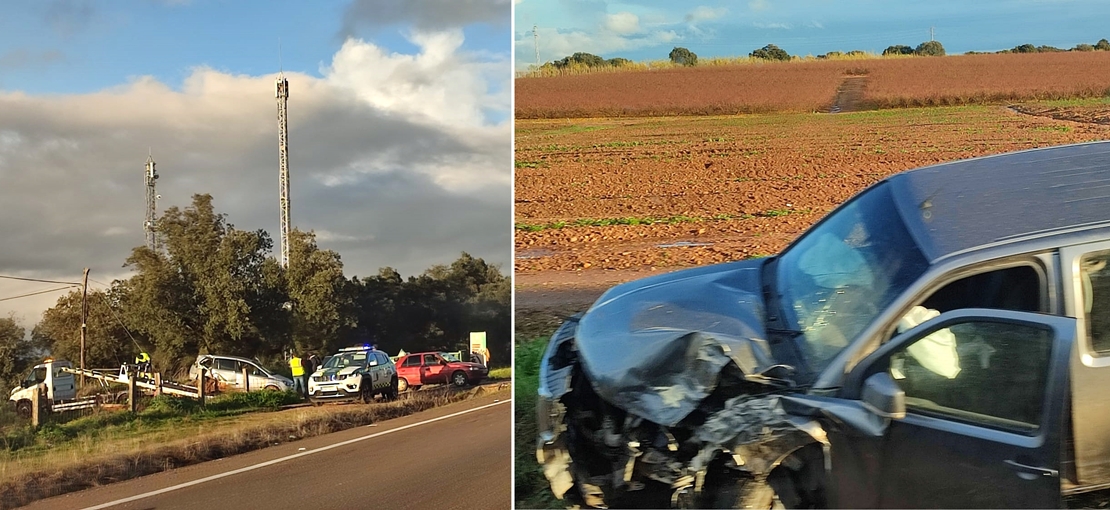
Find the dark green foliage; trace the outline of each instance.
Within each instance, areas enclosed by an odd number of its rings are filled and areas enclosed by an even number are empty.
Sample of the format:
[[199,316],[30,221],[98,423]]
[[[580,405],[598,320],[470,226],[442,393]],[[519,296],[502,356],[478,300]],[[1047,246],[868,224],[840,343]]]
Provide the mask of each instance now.
[[773,44],[769,44],[750,53],[749,56],[753,58],[758,58],[766,60],[787,61],[791,59],[791,56],[784,50]]
[[671,62],[679,65],[692,66],[697,65],[697,55],[688,49],[683,47],[674,47],[669,54],[669,58]]
[[926,41],[917,46],[914,52],[918,55],[927,56],[945,56],[945,51],[943,45],[938,41]]
[[19,326],[13,318],[0,318],[0,388],[4,391],[4,395],[21,380],[27,370],[37,362],[36,352],[32,343],[25,340],[25,329]]
[[614,67],[622,67],[626,65],[632,64],[632,61],[628,59],[618,57],[616,58],[608,59],[606,62],[607,65]]
[[568,68],[574,65],[584,65],[590,67],[600,67],[606,65],[606,61],[602,57],[588,53],[582,52],[577,52],[572,55],[556,61],[552,62],[553,66],[560,69]]
[[1104,38],[1099,40],[1094,46],[1096,50],[1106,51],[1110,51],[1110,41]]
[[883,56],[890,55],[911,55],[915,53],[914,47],[903,45],[893,45],[886,48],[882,53]]
[[1095,51],[1095,47],[1090,44],[1083,43],[1076,45],[1073,49],[1073,51]]

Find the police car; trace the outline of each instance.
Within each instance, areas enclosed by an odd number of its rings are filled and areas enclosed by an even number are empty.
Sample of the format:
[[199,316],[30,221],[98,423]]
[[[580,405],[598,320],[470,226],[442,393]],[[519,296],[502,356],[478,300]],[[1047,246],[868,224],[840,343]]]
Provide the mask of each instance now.
[[397,368],[386,354],[367,345],[342,349],[330,358],[310,376],[308,384],[309,399],[315,406],[331,401],[339,402],[360,400],[365,403],[370,403],[378,393],[390,400],[396,398],[398,390]]

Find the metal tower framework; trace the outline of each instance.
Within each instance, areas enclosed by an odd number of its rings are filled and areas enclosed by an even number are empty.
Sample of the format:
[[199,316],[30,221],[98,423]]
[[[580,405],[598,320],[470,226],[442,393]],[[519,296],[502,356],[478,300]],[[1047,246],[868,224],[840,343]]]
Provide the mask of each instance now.
[[279,147],[280,189],[279,195],[280,209],[280,241],[281,255],[280,262],[282,267],[288,267],[289,257],[290,206],[289,183],[288,150],[287,110],[288,90],[288,83],[282,72],[276,80],[275,85],[275,92],[277,100],[279,131]]
[[156,181],[158,177],[156,170],[155,162],[149,153],[145,166],[146,200],[146,210],[144,226],[144,230],[146,241],[146,246],[153,251],[157,251],[158,247],[155,229],[155,225],[157,208],[156,202],[159,197],[156,192]]
[[537,71],[541,66],[540,57],[538,45],[538,34],[537,27],[538,26],[534,25],[533,29],[535,56]]

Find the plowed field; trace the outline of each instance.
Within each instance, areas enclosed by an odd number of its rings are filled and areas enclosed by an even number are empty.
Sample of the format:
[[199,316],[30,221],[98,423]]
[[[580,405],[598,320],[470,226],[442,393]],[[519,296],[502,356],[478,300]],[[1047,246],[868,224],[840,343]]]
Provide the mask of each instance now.
[[[903,170],[940,162],[1028,148],[1110,138],[1110,126],[1042,117],[1037,114],[1097,122],[1108,118],[1107,109],[1034,105],[1021,108],[1031,116],[1006,107],[982,106],[901,109],[838,114],[791,114],[726,117],[685,117],[628,119],[518,120],[516,126],[516,254],[518,319],[527,323],[534,310],[545,328],[552,324],[551,309],[562,313],[584,308],[605,287],[654,272],[776,253],[828,211],[871,183]],[[575,299],[565,303],[557,294],[569,288]]]

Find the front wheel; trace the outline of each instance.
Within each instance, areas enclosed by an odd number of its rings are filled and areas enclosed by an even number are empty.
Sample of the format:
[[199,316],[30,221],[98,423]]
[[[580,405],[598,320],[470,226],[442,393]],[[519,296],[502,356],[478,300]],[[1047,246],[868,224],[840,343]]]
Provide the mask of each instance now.
[[453,384],[457,387],[462,387],[467,385],[468,381],[466,374],[460,371],[455,371],[452,376],[452,380]]
[[369,404],[373,402],[374,398],[374,394],[372,386],[364,386],[361,391],[361,399],[364,404]]
[[20,400],[16,405],[16,409],[17,415],[23,418],[31,418],[33,407],[31,401],[27,400]]
[[268,385],[266,386],[265,386],[264,390],[271,391],[280,391],[278,387],[274,385]]
[[387,401],[392,401],[398,398],[400,384],[398,379],[394,378],[391,382],[389,387],[384,391],[384,396]]

